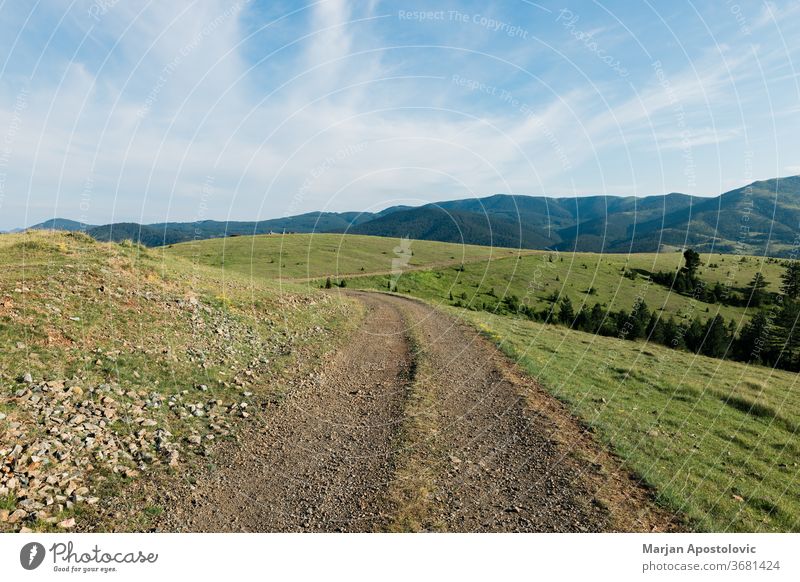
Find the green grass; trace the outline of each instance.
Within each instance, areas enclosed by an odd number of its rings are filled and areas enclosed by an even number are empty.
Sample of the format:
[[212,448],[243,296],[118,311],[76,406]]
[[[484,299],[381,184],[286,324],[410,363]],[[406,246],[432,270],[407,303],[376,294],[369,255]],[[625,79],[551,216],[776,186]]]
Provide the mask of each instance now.
[[[332,348],[357,321],[353,307],[340,297],[311,295],[301,287],[250,278],[235,272],[226,272],[132,244],[99,243],[79,233],[35,232],[0,236],[0,346],[0,411],[10,416],[0,423],[0,432],[11,419],[27,424],[32,438],[40,427],[12,398],[24,373],[30,373],[35,381],[63,381],[68,386],[83,387],[85,398],[100,398],[84,389],[105,383],[112,384],[120,411],[134,401],[159,396],[163,405],[147,411],[148,416],[173,434],[177,441],[192,432],[209,433],[209,418],[174,414],[165,403],[170,395],[183,394],[185,403],[220,399],[226,404],[241,400],[244,389],[253,392],[255,400],[270,401],[281,398],[286,370],[295,365],[311,365]],[[111,425],[119,436],[140,428],[120,416]],[[320,341],[320,329],[325,331],[325,341]],[[87,508],[76,507],[75,514]]]
[[[390,273],[396,240],[367,237],[297,235],[284,237],[239,238],[176,246],[166,253],[194,254],[202,264],[215,264],[256,278],[319,277],[310,286],[319,286],[329,274],[348,274],[348,288],[387,289],[390,280],[401,293],[413,295],[445,308],[480,327],[600,436],[630,467],[655,488],[662,503],[684,514],[693,528],[708,531],[796,531],[800,529],[798,483],[800,403],[794,374],[702,357],[656,345],[606,338],[491,313],[451,308],[456,301],[474,307],[494,303],[511,293],[539,310],[549,307],[551,295],[570,297],[576,307],[600,303],[613,310],[630,310],[640,295],[652,310],[661,310],[665,316],[709,317],[718,314],[738,320],[748,317],[754,310],[699,302],[646,280],[646,273],[673,270],[683,264],[682,253],[671,252],[629,255],[531,252],[521,255],[440,243],[412,241],[414,257],[398,277]],[[772,292],[777,291],[783,267],[774,261],[752,257],[704,254],[700,277],[710,285],[720,281],[739,293],[758,271],[763,273]],[[286,252],[278,265],[281,246]]]
[[395,268],[405,270],[434,266],[453,265],[496,257],[507,257],[530,253],[531,251],[413,240],[405,247],[400,239],[353,235],[325,234],[294,234],[290,235],[266,235],[204,240],[172,245],[164,249],[164,256],[187,258],[199,264],[223,268],[228,272],[238,273],[261,280],[335,278],[358,276],[371,273],[389,273]]
[[[549,306],[548,295],[568,295],[576,306],[601,302],[611,309],[630,309],[641,294],[652,311],[662,307],[666,314],[739,317],[750,313],[741,308],[705,304],[622,274],[673,269],[683,261],[679,253],[629,255],[554,254],[414,241],[404,249],[396,239],[333,235],[302,235],[239,237],[190,243],[149,251],[133,245],[106,245],[78,235],[37,233],[0,236],[0,343],[0,387],[6,396],[26,370],[39,379],[65,379],[86,385],[112,381],[132,390],[169,394],[203,382],[210,387],[204,398],[226,398],[240,390],[231,380],[246,365],[256,362],[259,375],[250,382],[264,386],[270,399],[279,400],[284,391],[279,373],[291,362],[318,354],[323,348],[316,334],[303,334],[317,325],[343,334],[358,322],[353,308],[334,295],[316,291],[326,276],[347,278],[348,288],[386,289],[394,267],[403,272],[396,279],[398,290],[428,300],[479,327],[584,421],[637,473],[656,488],[661,502],[685,514],[693,528],[710,531],[800,531],[798,484],[800,401],[794,374],[678,352],[656,345],[605,338],[490,313],[452,308],[450,295],[468,305],[496,301],[511,292],[540,309]],[[709,283],[730,281],[734,289],[743,287],[759,269],[776,292],[782,267],[778,263],[728,255],[705,255],[700,276]],[[233,332],[229,353],[207,340],[221,322]],[[203,306],[199,329],[185,303],[196,296]],[[180,436],[192,426],[173,420],[169,429]],[[0,397],[0,410],[14,413],[13,401]],[[266,345],[269,363],[259,363]]]
[[[682,255],[676,252],[626,255],[579,253],[559,253],[536,252],[524,256],[508,258],[501,257],[490,260],[466,263],[462,271],[459,266],[403,273],[396,281],[397,290],[435,302],[450,304],[459,301],[465,305],[480,309],[481,304],[493,304],[511,293],[539,311],[552,305],[550,296],[569,297],[576,310],[582,305],[590,307],[599,302],[614,311],[632,309],[637,297],[641,296],[652,311],[660,310],[666,316],[683,316],[707,318],[719,314],[728,319],[752,314],[753,310],[703,302],[670,291],[668,287],[648,282],[643,274],[661,271],[672,271],[684,263]],[[768,291],[778,291],[783,268],[780,264],[752,257],[742,258],[730,255],[701,255],[705,264],[698,275],[710,285],[730,282],[731,290],[740,291],[760,269],[769,284]],[[388,289],[389,275],[377,275],[348,280],[348,288]],[[634,273],[629,277],[623,276],[623,272]]]
[[690,527],[703,531],[800,531],[800,440],[797,433],[800,420],[800,395],[795,374],[689,354],[652,344],[595,336],[561,327],[514,319],[509,317],[451,308],[452,312],[479,328],[595,431],[643,479],[657,489],[659,501],[688,517]]

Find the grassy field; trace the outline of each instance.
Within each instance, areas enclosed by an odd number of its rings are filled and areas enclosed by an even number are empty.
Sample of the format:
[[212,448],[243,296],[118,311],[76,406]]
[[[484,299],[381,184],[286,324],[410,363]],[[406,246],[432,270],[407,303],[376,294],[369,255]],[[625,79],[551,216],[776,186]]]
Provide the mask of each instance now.
[[[39,381],[63,382],[67,387],[109,384],[116,389],[120,407],[133,407],[146,395],[180,399],[200,384],[208,386],[202,397],[231,403],[248,390],[266,389],[265,398],[281,397],[280,371],[331,349],[357,321],[351,306],[317,290],[325,277],[346,278],[348,287],[386,289],[390,280],[402,292],[436,303],[482,330],[598,434],[630,467],[655,488],[662,503],[685,514],[694,529],[712,531],[799,531],[800,398],[794,374],[693,355],[651,344],[617,340],[485,312],[454,308],[450,295],[468,305],[514,294],[534,305],[548,306],[551,294],[570,296],[576,308],[584,302],[629,310],[640,294],[652,310],[662,307],[667,314],[742,316],[744,309],[695,302],[645,280],[642,273],[673,269],[683,262],[680,254],[605,255],[529,252],[518,257],[518,251],[359,236],[313,235],[234,237],[150,250],[127,244],[101,244],[79,234],[39,233],[0,236],[0,340],[6,348],[0,352],[0,436],[17,424],[35,426],[37,419],[13,397],[24,373]],[[750,257],[703,255],[702,279],[741,288],[760,270],[775,291],[782,266]],[[210,419],[160,408],[148,412],[157,423],[179,437],[209,431]],[[121,436],[132,432],[129,420],[109,423]],[[159,508],[142,512],[133,527],[143,528]],[[80,505],[63,510],[57,518],[81,513]],[[0,511],[13,506],[14,498],[0,499]],[[119,475],[101,474],[111,484],[121,484]],[[189,456],[187,463],[206,461]]]
[[198,264],[222,268],[229,272],[241,274],[260,280],[302,280],[329,277],[335,280],[372,273],[390,273],[396,269],[403,271],[427,267],[454,265],[500,257],[508,257],[527,254],[531,251],[423,241],[352,235],[324,234],[295,234],[291,235],[266,235],[204,240],[172,245],[164,249],[164,257],[184,257]]
[[[32,521],[31,514],[18,524],[46,530],[55,522],[74,516],[81,528],[89,519],[107,528],[105,498],[96,506],[67,502],[40,480],[52,473],[73,475],[98,495],[114,496],[131,472],[172,470],[156,432],[166,430],[180,455],[178,467],[207,462],[203,450],[216,439],[232,438],[246,415],[237,404],[246,400],[252,408],[282,396],[282,373],[292,366],[310,364],[334,346],[349,326],[358,324],[351,307],[336,297],[308,294],[301,289],[207,267],[131,244],[99,243],[79,233],[38,232],[0,236],[0,397],[0,466],[17,458],[11,449],[19,443],[25,451],[66,447],[59,456],[43,455],[41,469],[31,469],[27,479],[17,462],[18,486],[0,494],[0,511],[13,511],[22,498],[43,502],[48,495],[57,499]],[[130,523],[114,518],[113,528],[146,529],[148,516],[159,514],[158,508],[129,515]],[[85,444],[74,428],[87,420],[101,425]],[[191,435],[203,436],[203,445],[186,444]],[[104,416],[103,410],[111,406],[115,413]],[[125,443],[121,452],[112,443]],[[109,465],[112,447],[115,463]],[[0,523],[0,532],[11,525]]]
[[[644,298],[651,310],[661,309],[665,315],[740,318],[749,314],[745,309],[695,301],[646,280],[646,273],[674,270],[684,263],[681,252],[628,255],[532,252],[517,256],[511,251],[413,241],[406,247],[415,250],[409,262],[392,274],[392,259],[402,255],[396,240],[365,237],[292,235],[279,237],[240,238],[174,246],[167,254],[177,254],[258,278],[319,278],[309,284],[317,288],[329,274],[346,275],[349,288],[395,289],[440,305],[482,329],[586,423],[641,476],[657,490],[662,503],[685,514],[694,528],[710,531],[783,531],[800,529],[800,498],[797,494],[800,448],[797,443],[800,403],[794,374],[702,357],[646,343],[623,341],[488,313],[451,307],[455,301],[474,306],[513,294],[540,310],[550,305],[552,296],[569,296],[575,306],[602,303],[612,309],[631,309],[638,295]],[[740,292],[759,270],[769,283],[768,291],[777,291],[783,267],[775,261],[729,255],[704,255],[699,276],[711,285],[718,281]]]
[[[649,282],[643,274],[661,271],[673,271],[684,262],[682,254],[678,252],[626,255],[580,253],[575,254],[537,252],[518,258],[498,258],[465,264],[462,271],[460,266],[403,273],[396,281],[397,291],[450,305],[455,301],[478,308],[484,303],[492,304],[511,293],[538,310],[549,307],[553,296],[570,298],[576,310],[582,305],[590,307],[599,302],[612,310],[631,310],[638,295],[644,299],[651,310],[660,310],[667,316],[709,317],[719,314],[726,318],[741,318],[746,312],[744,308],[704,303],[671,291],[667,287]],[[768,291],[777,291],[783,269],[779,263],[751,257],[738,257],[730,255],[702,255],[704,264],[698,275],[711,286],[717,282],[729,284],[732,291],[740,291],[760,270],[769,284]],[[348,280],[348,286],[358,288],[387,289],[390,277],[386,274]]]
[[800,439],[800,396],[796,374],[703,357],[651,344],[601,337],[560,327],[449,307],[452,313],[478,327],[573,411],[639,475],[657,490],[661,503],[688,516],[690,526],[702,531],[800,531]]

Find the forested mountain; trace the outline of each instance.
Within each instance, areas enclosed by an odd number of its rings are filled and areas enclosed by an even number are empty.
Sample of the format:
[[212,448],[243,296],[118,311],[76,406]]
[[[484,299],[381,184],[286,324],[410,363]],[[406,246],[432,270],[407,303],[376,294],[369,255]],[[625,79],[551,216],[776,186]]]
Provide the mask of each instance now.
[[[181,223],[176,222],[142,225],[126,223],[86,227],[87,233],[101,240],[132,239],[148,246],[172,244],[189,240],[241,235],[290,232],[336,232],[393,237],[409,236],[416,239],[511,247],[606,252],[644,252],[660,250],[663,246],[691,247],[703,252],[735,252],[784,256],[791,254],[800,220],[800,176],[761,181],[711,198],[676,193],[643,197],[590,196],[563,198],[498,194],[483,198],[441,202],[418,207],[396,206],[377,213],[357,212],[315,212],[283,218],[249,222],[204,221]],[[82,228],[79,223],[63,219],[54,219],[31,228],[74,230]]]

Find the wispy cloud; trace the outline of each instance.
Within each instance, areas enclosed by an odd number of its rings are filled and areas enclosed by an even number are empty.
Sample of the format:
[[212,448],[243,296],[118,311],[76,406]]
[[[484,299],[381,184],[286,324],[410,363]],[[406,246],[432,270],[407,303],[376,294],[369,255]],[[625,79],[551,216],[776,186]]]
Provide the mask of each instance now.
[[[746,148],[745,139],[776,143],[782,159],[799,154],[791,142],[797,96],[786,92],[793,74],[786,64],[799,48],[768,34],[758,46],[737,44],[737,38],[686,36],[688,59],[662,43],[658,22],[644,19],[653,30],[636,29],[637,39],[626,38],[628,27],[602,13],[581,15],[581,26],[617,58],[623,57],[631,75],[622,78],[554,22],[555,16],[532,7],[529,13],[458,2],[459,19],[428,22],[401,21],[393,4],[324,0],[306,6],[236,2],[104,3],[101,14],[91,0],[40,5],[29,16],[0,8],[0,44],[8,56],[0,84],[0,141],[6,136],[5,166],[0,167],[0,229],[59,215],[90,221],[193,219],[203,210],[207,217],[253,218],[324,208],[336,210],[381,207],[393,202],[418,202],[506,191],[525,193],[566,192],[580,187],[595,193],[615,185],[639,192],[685,189],[682,161],[644,179],[633,168],[667,164],[670,152],[692,148],[699,171],[698,190],[712,194],[723,169],[740,170],[741,157],[722,162],[718,147]],[[800,18],[789,5],[765,7],[784,32]],[[772,129],[762,122],[766,94],[787,121]],[[514,37],[491,30],[480,18],[519,27],[527,35]],[[760,149],[755,167],[774,168],[774,156]],[[638,45],[654,36],[646,56]]]

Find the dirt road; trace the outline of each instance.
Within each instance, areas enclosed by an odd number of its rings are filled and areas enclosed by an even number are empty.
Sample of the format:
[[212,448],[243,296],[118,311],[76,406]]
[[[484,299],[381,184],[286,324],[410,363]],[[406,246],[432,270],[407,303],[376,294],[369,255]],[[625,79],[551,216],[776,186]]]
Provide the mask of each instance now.
[[165,513],[163,529],[174,531],[381,531],[424,530],[453,531],[644,531],[672,529],[674,519],[653,505],[648,491],[638,485],[602,447],[558,403],[531,380],[518,373],[512,363],[473,330],[426,305],[397,296],[351,292],[368,307],[363,325],[320,373],[290,392],[280,407],[264,416],[238,443],[222,453],[220,466],[200,478],[195,488],[178,495],[178,501]]

